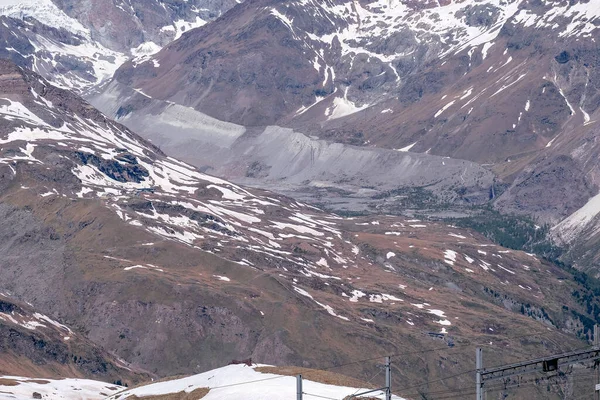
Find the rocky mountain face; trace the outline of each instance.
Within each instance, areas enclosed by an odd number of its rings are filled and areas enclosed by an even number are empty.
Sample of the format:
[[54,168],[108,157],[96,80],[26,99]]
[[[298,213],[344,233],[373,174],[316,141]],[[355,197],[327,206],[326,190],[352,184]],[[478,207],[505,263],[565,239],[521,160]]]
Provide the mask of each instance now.
[[64,88],[80,91],[84,91],[110,78],[119,65],[126,60],[126,55],[113,51],[92,40],[87,31],[76,21],[69,18],[52,5],[48,20],[38,16],[43,22],[24,14],[21,18],[13,8],[0,8],[0,14],[9,14],[0,16],[0,34],[2,42],[1,54],[2,58],[11,60],[20,66],[34,70]]
[[149,374],[130,369],[127,363],[106,352],[81,334],[41,313],[36,312],[31,306],[14,301],[4,292],[0,297],[0,354],[2,355],[0,363],[0,375],[38,376],[47,378],[68,376],[73,378],[92,377],[99,380],[132,384],[149,378]]
[[[442,207],[449,214],[473,205],[491,204],[499,210],[534,216],[553,225],[552,236],[569,247],[567,257],[592,271],[597,263],[597,228],[596,73],[598,7],[591,1],[411,1],[381,0],[201,2],[96,2],[11,3],[0,11],[0,40],[4,40],[0,64],[0,286],[11,312],[0,311],[0,332],[4,332],[2,373],[26,375],[18,365],[32,366],[39,375],[65,375],[136,380],[143,376],[201,372],[246,357],[273,364],[324,368],[344,364],[341,372],[369,380],[378,361],[346,364],[375,355],[404,354],[394,368],[394,385],[409,399],[472,386],[472,375],[453,373],[472,370],[474,348],[481,345],[495,364],[579,348],[591,340],[591,325],[600,318],[594,283],[531,254],[500,247],[475,232],[444,223],[388,214]],[[577,396],[579,387],[564,376],[562,382],[529,386],[528,398],[559,398],[565,387]],[[298,199],[316,200],[349,212],[372,214],[348,219],[317,209]],[[106,116],[74,93],[84,93]],[[121,123],[153,140],[144,140]]]
[[[403,193],[426,188],[427,203],[462,207],[492,201],[499,211],[527,215],[554,226],[552,237],[569,251],[563,259],[591,271],[600,261],[594,249],[597,211],[589,201],[598,193],[594,113],[597,107],[596,26],[600,12],[593,2],[487,2],[483,4],[385,1],[301,2],[252,1],[241,5],[235,1],[173,2],[147,1],[133,4],[98,1],[78,2],[10,2],[0,8],[0,35],[4,43],[0,56],[35,71],[60,86],[85,93],[94,104],[175,155],[214,174],[242,183],[278,191],[348,212],[382,210],[393,212],[406,204],[390,201],[388,193]],[[215,21],[186,35],[152,58],[153,54],[191,28]],[[564,196],[554,196],[547,188],[559,186]],[[128,58],[110,85],[103,85]],[[432,155],[472,161],[445,161]],[[330,173],[331,159],[337,160],[338,168]],[[360,147],[336,147],[331,141]],[[294,129],[268,128],[269,123]],[[274,153],[268,144],[286,151]],[[410,208],[422,209],[421,200]]]
[[[583,269],[595,270],[599,262],[596,254],[583,260],[581,249],[595,247],[580,230],[596,230],[595,209],[586,208],[585,228],[571,222],[598,191],[595,117],[599,104],[597,56],[600,8],[594,1],[543,0],[414,2],[397,0],[297,1],[252,0],[235,7],[218,20],[181,37],[144,62],[127,62],[116,72],[113,82],[89,97],[94,105],[160,144],[164,149],[212,172],[237,181],[270,188],[276,186],[274,176],[284,177],[283,191],[315,200],[315,187],[327,186],[330,203],[337,204],[340,196],[347,209],[352,209],[361,187],[357,184],[344,186],[348,178],[341,173],[319,180],[310,161],[300,167],[301,173],[286,171],[270,150],[265,156],[249,150],[271,140],[292,153],[292,159],[312,160],[312,150],[322,147],[318,139],[370,149],[359,154],[371,154],[371,147],[405,151],[427,160],[422,170],[447,182],[458,176],[429,155],[472,161],[492,172],[495,179],[457,184],[454,192],[494,193],[490,196],[456,196],[459,206],[489,202],[503,213],[514,213],[535,218],[538,224],[551,224],[558,242],[572,250],[563,258]],[[429,187],[430,183],[413,179],[400,181],[383,174],[394,190]],[[208,122],[201,128],[182,127],[176,116],[186,114]],[[231,124],[226,133],[203,114]],[[294,129],[278,133],[275,140],[269,124]],[[361,171],[378,171],[382,164],[363,165]],[[434,203],[451,197],[434,190]],[[176,106],[184,106],[175,117],[166,112]],[[376,158],[401,159],[384,152]],[[299,136],[303,151],[293,147]],[[305,185],[293,180],[301,176]]]
[[[86,94],[95,105],[176,155],[215,174],[243,183],[268,188],[351,212],[380,209],[390,212],[402,206],[389,201],[385,193],[426,188],[430,203],[483,204],[496,197],[495,207],[503,212],[523,214],[555,226],[553,237],[570,250],[565,259],[585,268],[598,264],[597,256],[586,251],[595,242],[586,239],[595,228],[596,210],[580,210],[597,192],[594,112],[597,107],[595,26],[600,11],[592,2],[487,2],[483,4],[385,1],[303,2],[250,1],[245,5],[232,1],[174,2],[147,1],[131,4],[100,1],[78,2],[12,2],[1,8],[2,56],[37,72],[58,85]],[[153,54],[188,30],[225,15],[220,19],[181,38],[153,58]],[[391,151],[330,146],[331,141],[360,146],[406,150],[399,155]],[[466,159],[473,163],[446,161],[428,155]],[[558,185],[565,196],[553,196],[546,188]],[[110,85],[98,90],[128,58]],[[583,211],[588,215],[582,224],[572,224]],[[328,171],[332,159],[338,160],[338,171]],[[270,123],[295,129],[263,128]],[[268,144],[287,151],[273,152]]]
[[164,1],[160,0],[138,1],[92,1],[46,0],[40,1],[20,0],[7,2],[0,5],[0,35],[3,45],[0,51],[0,57],[14,61],[19,65],[35,71],[59,86],[80,92],[84,92],[105,82],[124,61],[131,59],[140,62],[159,50],[163,46],[179,37],[186,31],[213,21],[239,1],[233,0]]
[[[445,224],[391,216],[343,218],[274,193],[246,188],[206,174],[173,158],[119,124],[110,120],[72,92],[54,87],[38,75],[6,61],[0,61],[0,221],[0,290],[9,291],[14,299],[31,302],[40,313],[82,335],[129,364],[161,376],[199,372],[247,357],[272,364],[323,367],[390,353],[406,353],[393,370],[397,388],[418,386],[420,394],[472,384],[469,373],[446,380],[436,380],[451,371],[472,369],[473,348],[485,344],[488,356],[498,362],[579,348],[590,336],[590,324],[597,316],[593,288],[573,280],[570,273],[529,254],[499,247],[478,234]],[[376,361],[348,364],[342,372],[365,379],[370,378]],[[546,385],[532,388],[532,396],[549,399]]]
[[106,47],[126,53],[136,48],[163,46],[179,37],[186,31],[205,24],[216,19],[243,0],[193,0],[187,1],[165,0],[144,0],[140,1],[122,0],[113,1],[109,0],[93,0],[85,1],[63,0],[54,0],[54,4],[70,17],[78,21],[90,31],[92,37]]
[[[304,115],[319,122],[334,120],[392,99],[406,105],[419,101],[428,94],[440,93],[457,80],[480,81],[482,87],[473,87],[471,94],[463,99],[470,99],[492,84],[491,79],[513,83],[502,67],[508,58],[523,55],[537,51],[551,59],[559,54],[551,51],[579,38],[593,46],[594,19],[598,17],[595,4],[583,2],[570,5],[565,2],[489,1],[475,5],[471,2],[410,2],[397,0],[320,2],[310,1],[283,2],[270,0],[254,0],[236,8],[214,24],[199,30],[170,45],[155,59],[160,66],[152,62],[124,65],[116,75],[117,81],[143,90],[152,97],[171,100],[195,108],[219,119],[246,125],[266,125],[278,123]],[[545,33],[559,37],[559,43],[544,43]],[[479,67],[483,62],[488,75],[474,79],[483,72]],[[498,65],[489,69],[495,58]],[[499,55],[506,55],[499,64]],[[521,64],[516,61],[509,69]]]

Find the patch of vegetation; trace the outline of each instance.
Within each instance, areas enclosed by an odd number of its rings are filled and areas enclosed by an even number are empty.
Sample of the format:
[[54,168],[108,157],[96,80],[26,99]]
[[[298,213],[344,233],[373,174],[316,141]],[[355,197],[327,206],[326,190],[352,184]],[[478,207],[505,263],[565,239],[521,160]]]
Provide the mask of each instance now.
[[557,261],[562,254],[562,249],[553,244],[548,238],[548,234],[550,229],[550,225],[544,225],[538,226],[533,219],[522,216],[503,214],[490,208],[482,208],[480,212],[472,216],[459,218],[446,218],[445,222],[461,227],[475,230],[494,242],[504,247],[516,250],[521,250],[536,254],[543,258],[553,262]]
[[[546,225],[537,226],[533,219],[527,217],[502,214],[490,208],[485,208],[479,213],[470,217],[445,219],[445,222],[458,226],[475,230],[494,242],[504,247],[530,252],[557,266],[570,275],[573,281],[577,283],[579,288],[571,293],[576,302],[582,306],[582,313],[564,306],[562,311],[571,313],[573,318],[580,321],[583,327],[577,334],[581,339],[591,339],[594,325],[600,323],[600,280],[593,277],[562,261],[561,256],[565,250],[555,245],[548,237],[550,226]],[[537,310],[531,310],[528,305],[521,305],[521,313],[530,316],[535,316]],[[542,307],[540,317],[551,320]]]
[[[361,210],[331,210],[331,213],[332,212],[339,216],[347,218],[358,217],[368,216],[374,214],[372,213],[367,211]],[[323,207],[326,209],[328,208]]]
[[574,290],[571,294],[574,299],[583,306],[587,314],[587,316],[572,310],[573,315],[581,321],[584,327],[581,333],[577,332],[583,337],[590,337],[595,324],[600,324],[600,280],[590,276],[584,272],[578,270],[569,266],[562,267],[568,270],[581,288],[578,290]]

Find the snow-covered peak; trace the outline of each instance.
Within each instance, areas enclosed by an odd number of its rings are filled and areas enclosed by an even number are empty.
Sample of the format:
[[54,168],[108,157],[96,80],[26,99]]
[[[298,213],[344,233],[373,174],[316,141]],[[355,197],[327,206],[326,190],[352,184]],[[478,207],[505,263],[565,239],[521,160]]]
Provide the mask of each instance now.
[[90,32],[77,20],[68,16],[61,10],[50,0],[3,0],[0,4],[0,15],[4,15],[13,18],[22,19],[27,17],[36,19],[43,24],[58,29],[64,29],[74,34],[90,40]]
[[24,0],[0,5],[0,16],[6,17],[0,26],[0,30],[9,31],[4,36],[7,42],[6,46],[13,59],[19,59],[21,65],[36,71],[56,85],[64,88],[82,92],[111,78],[118,67],[127,59],[128,55],[109,49],[92,39],[91,32],[75,19],[67,15],[49,0],[36,1]]
[[[174,4],[160,0],[152,0],[134,3],[123,1],[102,0],[86,5],[79,1],[25,0],[7,0],[0,3],[0,15],[13,19],[12,23],[5,22],[0,26],[0,30],[11,30],[3,36],[8,40],[6,50],[24,59],[21,64],[37,72],[58,86],[84,93],[112,78],[116,70],[128,59],[134,59],[135,63],[142,63],[168,43],[180,37],[183,33],[209,22],[237,3],[233,0],[224,0],[215,5],[207,5],[199,0]],[[139,15],[153,15],[147,18],[140,18]],[[27,41],[31,46],[24,46]]]
[[598,29],[598,25],[600,21],[600,4],[594,1],[565,2],[558,0],[545,0],[544,3],[547,7],[547,12],[543,13],[536,13],[529,9],[523,7],[515,16],[515,22],[519,23],[526,27],[530,27],[550,29],[558,32],[558,37],[562,38],[566,37],[577,36],[588,38],[592,37],[592,32]]
[[545,28],[560,38],[575,36],[588,39],[598,27],[600,5],[594,2],[561,2],[549,0],[532,6],[521,0],[452,1],[415,3],[395,0],[325,2],[312,0],[299,1],[275,5],[264,11],[280,21],[303,46],[306,54],[323,79],[322,90],[328,96],[317,96],[315,103],[301,106],[296,115],[300,116],[319,103],[326,119],[330,120],[337,115],[350,115],[387,98],[387,94],[395,93],[403,85],[406,78],[421,66],[433,61],[446,59],[467,50],[470,59],[476,51],[484,57],[505,26],[513,24],[522,27]]

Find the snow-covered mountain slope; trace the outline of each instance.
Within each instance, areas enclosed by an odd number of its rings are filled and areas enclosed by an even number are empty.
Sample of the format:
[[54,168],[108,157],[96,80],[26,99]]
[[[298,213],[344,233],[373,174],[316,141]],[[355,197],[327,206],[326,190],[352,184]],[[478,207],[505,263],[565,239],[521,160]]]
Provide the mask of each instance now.
[[[59,86],[86,93],[103,85],[127,59],[114,82],[88,97],[102,110],[165,147],[171,153],[226,178],[271,189],[285,181],[283,192],[314,200],[314,192],[326,187],[330,201],[350,210],[384,206],[370,197],[381,195],[362,188],[376,185],[383,191],[429,186],[435,200],[462,204],[487,202],[486,191],[494,192],[492,174],[474,164],[430,158],[429,153],[491,165],[508,190],[496,203],[498,210],[529,215],[555,225],[578,210],[597,193],[596,149],[588,140],[594,136],[598,95],[594,53],[600,7],[593,2],[521,1],[454,2],[346,1],[337,3],[306,1],[284,3],[254,0],[244,5],[232,0],[171,3],[151,0],[130,4],[99,1],[87,2],[14,0],[0,6],[0,38],[5,44],[0,55],[37,72]],[[295,128],[295,133],[277,128],[263,131],[261,135],[242,135],[244,127],[236,126],[232,135],[221,121],[198,117],[192,126],[180,118],[193,112],[190,107],[219,118],[256,126],[274,122]],[[363,163],[351,164],[356,148],[333,148],[310,135],[327,140],[428,154],[420,156],[382,151],[359,151]],[[329,161],[328,153],[339,161],[341,172],[353,164],[361,176],[322,170]],[[584,228],[564,229],[573,224],[563,223],[560,237],[573,237]],[[231,9],[223,18],[182,38],[183,31],[213,21]],[[265,141],[273,141],[276,132],[277,147],[291,150],[279,153],[268,150]],[[547,188],[559,184],[566,199],[549,195]],[[305,160],[290,167],[281,163],[290,159]],[[154,55],[164,44],[181,37],[161,53]],[[305,145],[300,151],[293,143],[297,135]],[[388,165],[412,165],[399,172]],[[127,95],[131,90],[153,97]],[[247,152],[254,146],[263,152]],[[227,70],[236,64],[240,71]],[[340,190],[351,195],[337,196]]]
[[553,227],[551,232],[557,243],[566,247],[567,249],[566,259],[573,262],[579,268],[590,273],[594,276],[600,276],[597,268],[600,263],[600,255],[597,250],[600,239],[600,206],[599,204],[600,194],[597,194],[592,197],[581,207],[568,216]]
[[[271,364],[322,367],[342,363],[389,352],[408,352],[394,371],[395,383],[410,387],[426,377],[439,383],[421,390],[428,392],[466,384],[472,377],[464,375],[450,381],[437,380],[450,368],[472,369],[472,346],[486,344],[499,363],[524,354],[578,347],[589,332],[587,304],[580,303],[571,293],[589,293],[561,270],[533,256],[494,245],[480,235],[443,224],[389,216],[343,218],[273,193],[248,189],[212,176],[162,153],[158,148],[106,117],[71,92],[55,88],[35,74],[4,61],[0,65],[0,244],[0,288],[35,304],[39,311],[66,325],[87,332],[88,338],[125,361],[161,376],[201,372],[245,357]],[[341,372],[364,379],[371,379],[375,361],[350,364]],[[553,340],[519,342],[510,335],[548,335]]]
[[[236,7],[214,23],[186,34],[143,63],[126,63],[115,73],[115,82],[90,98],[103,111],[164,144],[170,152],[200,166],[210,166],[220,176],[236,178],[242,173],[228,162],[230,149],[217,148],[216,162],[204,164],[193,158],[191,148],[201,146],[190,131],[179,136],[176,122],[161,120],[169,134],[158,133],[142,121],[156,120],[155,111],[178,104],[222,120],[256,127],[238,142],[251,147],[263,126],[273,124],[292,128],[304,136],[366,147],[374,146],[473,161],[491,170],[496,176],[494,206],[502,212],[529,216],[554,226],[577,211],[599,192],[596,134],[596,122],[600,97],[596,57],[599,35],[600,5],[592,1],[471,1],[415,2],[394,0],[325,2],[305,1],[284,2],[255,0]],[[271,188],[269,178],[279,174],[277,160],[257,156],[252,152],[247,164],[260,169],[256,184]],[[424,166],[429,176],[445,176],[446,170]],[[324,183],[331,187],[347,178],[339,174]],[[360,171],[377,173],[378,164],[367,165]],[[209,143],[221,143],[220,132],[213,132]],[[279,147],[288,148],[287,135],[279,136]],[[233,161],[242,158],[244,154],[234,150]],[[311,180],[310,168],[299,175]],[[134,90],[145,95],[135,99],[130,93]],[[307,188],[301,187],[301,197],[306,198]],[[340,188],[356,195],[356,189]],[[554,195],[556,186],[564,196]],[[583,255],[574,253],[569,262]]]
[[206,0],[171,2],[149,0],[133,2],[93,1],[87,2],[63,0],[44,0],[40,1],[26,0],[0,2],[0,16],[4,16],[0,28],[0,35],[5,43],[0,53],[0,57],[10,59],[21,65],[37,72],[55,84],[81,93],[99,85],[111,78],[118,67],[129,58],[136,63],[142,62],[187,30],[203,25],[215,19],[238,2],[233,0],[214,1]]
[[[296,377],[277,374],[278,368],[266,365],[251,365],[240,364],[226,366],[197,375],[143,386],[121,392],[110,397],[106,400],[111,400],[133,398],[141,398],[181,393],[196,393],[206,400],[235,400],[239,399],[254,400],[266,399],[275,400],[283,400],[294,399],[296,395]],[[361,392],[368,391],[368,389],[316,382],[310,379],[303,378],[303,391],[307,393],[306,398],[311,396],[338,399]],[[385,399],[384,394],[375,392],[371,394],[368,398]],[[261,372],[261,369],[273,370],[273,373]],[[401,397],[393,395],[391,399],[402,400]]]
[[[10,400],[22,400],[36,398],[40,398],[50,400],[99,400],[106,399],[106,397],[124,389],[122,386],[98,381],[82,379],[37,379],[14,376],[0,376],[0,393],[3,399]],[[35,397],[34,393],[37,393],[39,397]]]
[[136,49],[140,50],[144,48],[159,48],[178,38],[184,33],[196,27],[202,26],[216,19],[231,8],[243,1],[241,0],[139,0],[135,1],[123,0],[94,0],[87,2],[72,0],[51,0],[63,11],[86,27],[95,39],[108,48],[127,53]]
[[[472,2],[411,2],[399,0],[320,2],[310,0],[287,2],[261,0],[248,2],[209,27],[194,32],[155,56],[155,62],[125,65],[116,77],[119,81],[143,90],[153,97],[172,100],[196,108],[220,119],[249,125],[265,125],[291,118],[297,118],[313,109],[308,119],[335,120],[387,100],[396,98],[412,86],[411,76],[418,74],[431,63],[438,64],[456,57],[467,57],[468,69],[498,50],[493,43],[516,26],[530,31],[545,30],[562,41],[573,39],[590,40],[596,29],[593,21],[600,16],[600,11],[593,2],[564,5],[560,2],[546,1],[534,4],[524,0]],[[226,66],[229,59],[237,59],[238,72]],[[432,81],[429,90],[439,91],[444,82]],[[203,67],[193,75],[197,64]],[[185,60],[185,68],[177,68]],[[203,96],[191,96],[195,92]]]
[[[49,153],[65,154],[59,165],[68,168],[78,184],[73,186],[73,179],[59,182],[69,187],[71,198],[100,198],[127,224],[141,227],[160,236],[203,248],[212,252],[235,251],[238,255],[237,262],[246,265],[254,265],[243,256],[247,251],[249,260],[257,253],[305,268],[313,268],[320,257],[336,257],[338,264],[346,264],[351,261],[336,255],[348,245],[342,243],[340,230],[335,227],[334,216],[313,214],[308,207],[294,203],[287,205],[281,204],[281,200],[267,196],[258,196],[238,186],[200,172],[185,163],[165,156],[158,150],[122,127],[106,119],[93,109],[82,108],[83,116],[66,114],[59,104],[46,99],[53,94],[67,97],[58,100],[67,104],[74,99],[29,75],[24,75],[32,87],[2,99],[0,111],[9,129],[8,137],[0,139],[6,156],[0,159],[0,163],[13,170],[12,165],[16,160],[28,160],[32,163],[45,164],[44,157]],[[317,252],[309,259],[283,250],[279,242],[288,242],[294,238],[309,239]],[[45,196],[67,195],[49,189]],[[5,78],[11,80],[10,67],[5,66]],[[14,72],[18,84],[22,84],[21,72]],[[335,246],[330,242],[335,238],[339,241]]]
[[[502,211],[531,215],[554,225],[578,210],[597,192],[596,148],[589,141],[595,134],[595,114],[599,98],[594,53],[600,7],[594,2],[539,1],[415,2],[397,0],[322,2],[226,1],[167,2],[148,0],[132,4],[97,0],[89,2],[12,0],[1,7],[0,34],[5,43],[0,55],[39,73],[60,86],[86,92],[101,85],[128,59],[113,83],[89,98],[105,112],[164,145],[173,154],[228,178],[269,188],[285,177],[288,193],[299,192],[302,199],[312,195],[314,184],[355,194],[375,175],[395,190],[412,186],[431,187],[432,179],[442,176],[443,194],[436,188],[433,194],[443,200],[458,199],[460,203],[487,201],[483,193],[491,188],[491,173],[469,163],[467,174],[440,166],[440,159],[387,152],[361,152],[362,158],[378,160],[355,165],[364,174],[349,185],[339,185],[348,178],[337,172],[323,180],[318,158],[314,168],[283,169],[280,161],[295,157],[313,159],[296,151],[290,142],[296,135],[278,134],[279,147],[293,149],[273,159],[273,152],[247,152],[253,146],[263,146],[278,129],[262,132],[262,140],[242,133],[244,128],[236,127],[234,136],[217,126],[223,123],[215,119],[199,130],[179,121],[187,106],[222,119],[249,125],[263,125],[275,122],[295,128],[304,143],[307,135],[340,142],[446,156],[491,165],[508,190],[495,204]],[[418,165],[420,177],[388,168],[389,163],[401,165]],[[546,189],[558,183],[568,198],[559,200]],[[353,203],[370,203],[359,198],[342,199],[350,209],[362,209]],[[224,13],[223,19],[187,34],[182,31],[216,19]],[[311,140],[309,148],[328,148],[318,154],[331,153],[329,145]],[[153,98],[131,99],[127,91],[135,90]],[[162,46],[177,38],[181,39],[155,56]],[[205,153],[214,156],[215,162],[200,162]],[[349,156],[355,149],[337,149]],[[165,140],[165,130],[176,136]],[[198,118],[195,123],[205,124],[208,119]],[[455,166],[462,171],[465,161]],[[541,175],[546,179],[529,179]]]
[[112,77],[116,69],[128,58],[126,53],[111,50],[94,40],[89,30],[74,19],[68,16],[49,0],[40,2],[24,0],[13,4],[0,4],[0,33],[3,43],[2,58],[8,58],[20,65],[34,70],[50,80],[56,85],[78,91],[84,91]]

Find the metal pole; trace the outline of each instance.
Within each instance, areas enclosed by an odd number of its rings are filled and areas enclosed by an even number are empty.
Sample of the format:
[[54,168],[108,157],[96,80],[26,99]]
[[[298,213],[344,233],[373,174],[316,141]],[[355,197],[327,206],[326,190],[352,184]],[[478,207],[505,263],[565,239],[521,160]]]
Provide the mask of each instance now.
[[[594,389],[595,397],[594,395],[595,400],[600,400],[600,392],[598,386],[599,383],[600,385],[600,365],[596,359],[595,364],[595,385]],[[600,344],[600,330],[598,325],[594,325],[594,347],[597,349]]]
[[386,400],[391,400],[391,394],[392,396],[391,387],[391,359],[388,355],[388,357],[386,357]]
[[483,365],[482,358],[482,349],[477,347],[476,352],[476,400],[483,400],[483,394],[481,377],[482,363]]
[[302,400],[303,395],[302,382],[302,375],[300,374],[298,375],[297,376],[297,400]]

